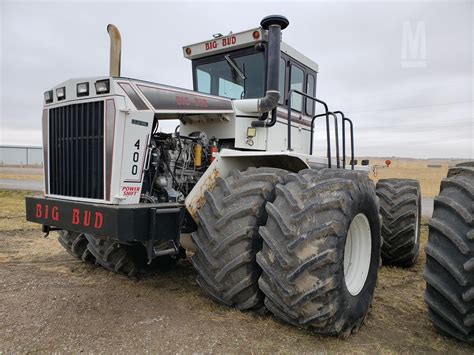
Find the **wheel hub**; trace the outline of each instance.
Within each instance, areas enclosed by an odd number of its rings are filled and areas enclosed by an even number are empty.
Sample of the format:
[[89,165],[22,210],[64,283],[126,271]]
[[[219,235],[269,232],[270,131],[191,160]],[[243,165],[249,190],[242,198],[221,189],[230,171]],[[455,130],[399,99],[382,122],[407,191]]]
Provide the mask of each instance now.
[[371,231],[369,222],[365,214],[359,212],[353,219],[349,227],[344,250],[344,278],[346,286],[350,294],[354,296],[358,295],[364,287],[369,272],[371,257]]

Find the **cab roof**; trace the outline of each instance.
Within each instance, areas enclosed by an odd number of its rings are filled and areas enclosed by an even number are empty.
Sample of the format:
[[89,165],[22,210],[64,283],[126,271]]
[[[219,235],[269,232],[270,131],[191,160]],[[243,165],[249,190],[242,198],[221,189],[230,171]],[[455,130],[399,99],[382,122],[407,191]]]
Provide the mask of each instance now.
[[[253,46],[258,43],[267,41],[267,31],[260,27],[236,33],[231,33],[225,36],[219,34],[208,40],[189,45],[183,47],[183,53],[184,57],[192,60],[210,56],[239,49]],[[282,52],[309,68],[319,73],[319,65],[289,45],[282,41],[281,44],[281,52]]]

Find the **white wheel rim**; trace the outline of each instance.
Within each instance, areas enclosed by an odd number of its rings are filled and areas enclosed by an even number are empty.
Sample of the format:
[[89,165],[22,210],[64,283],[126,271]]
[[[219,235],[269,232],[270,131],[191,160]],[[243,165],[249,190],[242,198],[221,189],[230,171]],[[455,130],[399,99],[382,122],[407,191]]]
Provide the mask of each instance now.
[[353,219],[349,227],[344,250],[344,277],[346,286],[350,294],[354,296],[358,295],[364,287],[369,272],[371,257],[371,231],[369,222],[365,214],[359,212]]

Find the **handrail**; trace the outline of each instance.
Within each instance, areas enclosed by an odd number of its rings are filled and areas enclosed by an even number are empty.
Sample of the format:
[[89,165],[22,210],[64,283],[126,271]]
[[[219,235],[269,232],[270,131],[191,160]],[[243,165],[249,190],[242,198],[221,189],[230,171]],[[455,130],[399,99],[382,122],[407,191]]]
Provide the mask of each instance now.
[[305,93],[295,89],[291,89],[288,93],[288,137],[287,148],[290,152],[292,150],[291,147],[291,110],[292,112],[291,103],[291,98],[293,93],[295,93],[312,100],[323,105],[325,108],[325,112],[327,113],[329,112],[327,104],[323,101],[309,95]]
[[342,156],[343,164],[343,169],[345,169],[346,162],[346,158],[345,139],[345,116],[343,112],[341,111],[334,111],[335,114],[340,114],[342,119],[342,151],[343,149]]
[[352,120],[346,117],[344,117],[344,124],[343,124],[345,127],[345,121],[349,122],[350,126],[351,148],[351,170],[354,170],[354,141],[353,128],[353,124]]
[[331,168],[331,143],[330,134],[329,115],[333,116],[335,125],[336,153],[337,168],[340,167],[339,142],[339,138],[337,114],[341,115],[342,121],[342,140],[343,168],[346,168],[346,153],[345,130],[346,121],[350,125],[351,169],[354,170],[354,159],[355,155],[354,150],[354,143],[353,124],[352,120],[345,116],[342,111],[338,111],[330,112],[326,103],[310,95],[295,89],[291,89],[288,93],[288,113],[287,148],[290,152],[292,150],[291,145],[291,111],[292,113],[291,102],[292,94],[295,93],[322,105],[323,105],[325,112],[312,117],[311,125],[310,146],[310,155],[313,155],[313,145],[314,123],[317,117],[326,117],[326,127],[327,149],[328,167]]
[[326,132],[327,138],[328,154],[327,159],[328,157],[328,166],[330,169],[332,165],[331,162],[331,151],[330,147],[331,145],[330,136],[329,115],[333,115],[335,127],[336,149],[336,165],[338,169],[340,166],[339,144],[337,116],[332,112],[325,112],[327,113],[318,114],[313,117],[311,122],[310,141],[310,155],[312,155],[313,149],[313,145],[314,123],[317,118],[326,116]]
[[[291,146],[291,97],[293,93],[295,93],[314,101],[324,106],[324,109],[327,115],[329,112],[328,106],[325,102],[303,92],[295,89],[291,89],[288,93],[288,150],[292,151]],[[328,156],[331,156],[330,148],[328,145]],[[329,141],[329,132],[328,134],[328,143]],[[313,139],[312,136],[311,139]]]
[[344,113],[341,111],[334,111],[335,114],[340,114],[342,119],[342,131],[343,139],[342,137],[343,158],[343,168],[345,169],[346,164],[346,160],[345,139],[345,122],[349,122],[350,126],[351,148],[351,169],[354,170],[354,149],[353,128],[353,124],[351,120],[349,118],[345,117]]
[[313,116],[311,123],[310,138],[310,155],[314,154],[313,153],[313,143],[314,127],[314,123],[316,119],[317,118],[322,117],[326,117],[326,126],[327,146],[327,152],[328,166],[330,169],[331,165],[331,146],[329,128],[329,112],[325,113],[324,113]]

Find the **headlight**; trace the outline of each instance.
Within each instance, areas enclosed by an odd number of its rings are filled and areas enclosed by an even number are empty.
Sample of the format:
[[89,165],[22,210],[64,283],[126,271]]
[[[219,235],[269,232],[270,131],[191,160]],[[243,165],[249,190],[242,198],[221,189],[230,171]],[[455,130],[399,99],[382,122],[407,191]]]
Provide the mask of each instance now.
[[65,87],[61,87],[56,89],[56,94],[58,101],[64,100],[66,97],[66,91]]
[[77,95],[78,97],[85,96],[89,95],[89,83],[87,82],[83,82],[85,83],[78,83],[77,86]]
[[95,83],[96,93],[98,94],[102,94],[109,93],[110,89],[110,84],[109,79],[105,79],[107,80],[103,80],[97,81]]
[[44,93],[44,97],[45,103],[52,103],[53,101],[53,90],[49,90],[51,91],[48,91]]

